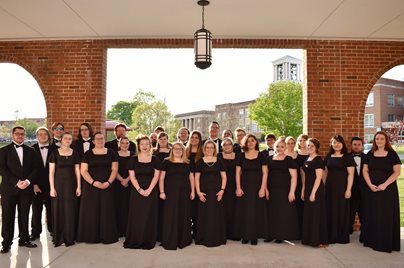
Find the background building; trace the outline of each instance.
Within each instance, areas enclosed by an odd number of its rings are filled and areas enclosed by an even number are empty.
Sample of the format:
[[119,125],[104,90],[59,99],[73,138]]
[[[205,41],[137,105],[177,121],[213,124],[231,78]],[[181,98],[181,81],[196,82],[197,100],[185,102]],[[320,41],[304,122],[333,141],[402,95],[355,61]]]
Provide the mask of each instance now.
[[380,78],[373,87],[367,98],[364,119],[364,138],[366,142],[372,141],[375,132],[383,129],[387,129],[397,124],[393,123],[395,122],[402,121],[404,117],[404,82],[385,78]]
[[272,63],[273,66],[274,82],[280,81],[287,80],[298,82],[302,82],[302,78],[301,80],[302,75],[301,60],[287,55],[274,61]]
[[197,111],[188,113],[178,114],[174,117],[181,121],[183,127],[187,127],[190,131],[195,130],[196,130],[200,131],[203,137],[207,137],[209,133],[208,128],[210,122],[216,119],[215,114],[215,112],[210,110],[200,110],[202,111]]

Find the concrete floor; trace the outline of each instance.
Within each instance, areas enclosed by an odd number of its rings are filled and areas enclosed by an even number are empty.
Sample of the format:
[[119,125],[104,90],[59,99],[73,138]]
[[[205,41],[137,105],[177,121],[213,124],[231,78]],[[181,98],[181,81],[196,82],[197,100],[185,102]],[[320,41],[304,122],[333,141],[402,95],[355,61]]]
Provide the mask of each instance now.
[[299,244],[294,245],[285,242],[281,244],[264,243],[260,240],[258,246],[243,245],[239,242],[229,241],[227,245],[214,248],[208,248],[194,244],[181,250],[173,251],[168,251],[159,246],[150,251],[125,249],[122,246],[123,240],[111,245],[101,245],[77,244],[68,248],[62,246],[54,249],[48,233],[42,233],[37,249],[18,248],[18,237],[15,238],[11,252],[0,256],[0,268],[13,267],[64,267],[68,268],[91,267],[161,267],[244,267],[366,267],[404,267],[404,229],[402,229],[402,252],[389,253],[380,253],[364,247],[358,241],[359,233],[355,232],[352,236],[350,245],[331,245],[326,248],[313,248]]

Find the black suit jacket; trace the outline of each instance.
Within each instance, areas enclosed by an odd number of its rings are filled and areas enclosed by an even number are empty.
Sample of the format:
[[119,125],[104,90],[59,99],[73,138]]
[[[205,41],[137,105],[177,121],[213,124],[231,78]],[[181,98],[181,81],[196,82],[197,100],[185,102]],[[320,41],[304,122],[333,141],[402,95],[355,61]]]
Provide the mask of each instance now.
[[[116,139],[109,141],[105,143],[105,147],[111,149],[116,152],[118,152],[118,140]],[[135,153],[136,155],[136,145],[131,140],[129,146],[129,151],[131,151]]]
[[43,163],[42,155],[41,154],[41,150],[38,143],[32,146],[35,152],[34,156],[37,163],[37,170],[35,182],[34,184],[38,185],[42,192],[50,192],[49,175],[49,158],[53,151],[57,149],[57,147],[49,146],[48,151],[46,162],[47,163]]
[[[22,194],[33,194],[33,187],[35,180],[37,169],[37,163],[34,154],[35,154],[34,149],[24,144],[23,147],[23,165],[21,165],[18,155],[13,143],[12,143],[0,149],[0,173],[2,176],[2,181],[0,187],[0,193],[3,195],[24,193]],[[22,190],[15,186],[19,180],[26,180],[27,178],[30,182],[30,185],[26,189]]]
[[354,176],[354,180],[352,188],[353,190],[354,191],[358,189],[359,189],[359,187],[367,186],[365,181],[363,177],[363,167],[366,156],[367,155],[363,153],[362,152],[360,156],[361,158],[360,170],[359,175],[355,166]]
[[[84,154],[84,150],[83,145],[84,141],[83,139],[79,139],[74,142],[72,146],[73,150],[77,152],[81,161],[82,157],[83,159]],[[94,147],[94,142],[93,144],[92,139],[90,139],[90,145],[89,150],[93,149]]]

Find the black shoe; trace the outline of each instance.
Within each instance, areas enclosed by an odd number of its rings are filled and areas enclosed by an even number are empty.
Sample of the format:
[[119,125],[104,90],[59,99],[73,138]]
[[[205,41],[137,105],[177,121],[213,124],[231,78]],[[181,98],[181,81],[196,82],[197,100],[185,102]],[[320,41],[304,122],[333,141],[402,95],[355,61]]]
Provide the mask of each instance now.
[[282,244],[283,240],[276,239],[275,242],[276,243],[280,244],[281,242]]
[[272,239],[265,239],[264,242],[266,243],[268,243],[274,240]]
[[9,246],[3,246],[0,252],[2,254],[8,253],[9,252],[11,247]]
[[19,242],[19,246],[22,247],[32,248],[36,248],[37,246],[36,244],[32,243],[29,241],[25,242]]
[[258,241],[257,243],[257,240],[251,240],[251,245],[257,245]]
[[39,235],[31,234],[30,239],[29,237],[30,241],[34,241],[39,238]]
[[250,241],[248,240],[242,239],[241,243],[242,241],[242,244],[246,244]]

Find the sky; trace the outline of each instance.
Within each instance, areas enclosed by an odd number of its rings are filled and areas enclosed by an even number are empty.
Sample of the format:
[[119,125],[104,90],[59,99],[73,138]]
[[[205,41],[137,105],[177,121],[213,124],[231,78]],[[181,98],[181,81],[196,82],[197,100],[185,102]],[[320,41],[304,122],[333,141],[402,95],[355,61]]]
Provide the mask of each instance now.
[[[176,114],[208,109],[213,110],[215,105],[219,104],[252,100],[258,97],[260,93],[265,91],[273,80],[273,72],[272,61],[287,55],[301,59],[303,58],[303,50],[279,49],[214,49],[212,66],[202,71],[194,66],[194,55],[192,49],[109,49],[108,54],[107,77],[107,110],[119,100],[130,100],[136,93],[140,89],[154,93],[158,99],[165,101],[170,111]],[[45,102],[41,90],[33,77],[23,68],[14,64],[0,63],[0,91],[5,92],[0,99],[0,120],[10,120],[27,117],[33,118],[46,116]],[[382,76],[385,77],[404,81],[404,65],[393,68]]]

